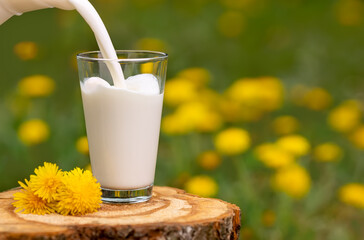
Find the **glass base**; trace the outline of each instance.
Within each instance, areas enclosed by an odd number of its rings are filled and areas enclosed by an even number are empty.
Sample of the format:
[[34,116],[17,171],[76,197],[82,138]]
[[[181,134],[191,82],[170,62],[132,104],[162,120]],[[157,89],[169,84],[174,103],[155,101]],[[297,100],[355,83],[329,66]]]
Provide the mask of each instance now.
[[115,190],[111,189],[101,188],[102,192],[102,201],[108,203],[138,203],[147,201],[151,198],[152,194],[153,184],[146,187],[142,188],[126,190]]

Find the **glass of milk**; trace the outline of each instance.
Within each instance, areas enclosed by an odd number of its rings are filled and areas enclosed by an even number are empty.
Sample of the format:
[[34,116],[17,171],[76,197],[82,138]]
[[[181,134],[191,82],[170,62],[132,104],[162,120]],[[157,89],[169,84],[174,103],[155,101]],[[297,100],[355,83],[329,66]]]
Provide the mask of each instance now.
[[89,144],[91,165],[93,174],[101,184],[103,201],[115,203],[130,203],[143,202],[149,200],[152,194],[158,146],[165,80],[167,65],[167,54],[159,52],[147,51],[116,51],[118,58],[117,60],[104,59],[99,51],[82,53],[77,56],[82,97],[87,134]]

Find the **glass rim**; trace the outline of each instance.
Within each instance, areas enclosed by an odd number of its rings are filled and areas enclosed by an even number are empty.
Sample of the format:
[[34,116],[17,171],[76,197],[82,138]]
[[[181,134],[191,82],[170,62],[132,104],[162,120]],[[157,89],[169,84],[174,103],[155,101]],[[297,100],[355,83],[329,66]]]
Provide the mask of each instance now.
[[107,61],[128,62],[137,62],[158,61],[162,61],[168,58],[168,54],[161,52],[157,51],[143,50],[116,50],[117,55],[121,54],[130,53],[141,53],[152,54],[156,55],[152,57],[148,57],[138,58],[139,57],[133,58],[122,58],[114,59],[99,57],[92,57],[89,55],[94,54],[101,54],[101,51],[90,51],[84,52],[77,54],[77,59],[79,59],[89,61],[104,61],[109,62]]

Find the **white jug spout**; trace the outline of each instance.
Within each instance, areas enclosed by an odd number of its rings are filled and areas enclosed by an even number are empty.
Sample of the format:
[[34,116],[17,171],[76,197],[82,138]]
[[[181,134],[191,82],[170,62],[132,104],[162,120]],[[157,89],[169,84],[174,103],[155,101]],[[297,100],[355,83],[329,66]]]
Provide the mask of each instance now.
[[0,0],[0,25],[10,18],[11,16],[16,15],[21,15],[22,13],[41,9],[50,8],[55,8],[53,7],[59,8],[65,10],[73,10],[74,6],[67,0]]

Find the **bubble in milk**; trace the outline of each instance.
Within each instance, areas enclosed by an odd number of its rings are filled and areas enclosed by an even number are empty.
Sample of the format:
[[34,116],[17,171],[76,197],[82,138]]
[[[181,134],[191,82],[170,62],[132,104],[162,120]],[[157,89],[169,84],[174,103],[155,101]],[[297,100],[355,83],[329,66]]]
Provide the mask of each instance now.
[[90,92],[96,91],[96,90],[101,88],[110,87],[110,84],[108,82],[101,78],[97,77],[92,77],[88,79],[81,85],[85,91]]
[[159,88],[158,79],[152,74],[139,74],[137,75],[131,76],[126,79],[126,81],[127,89],[133,91],[143,94],[152,95],[158,95],[160,92]]

